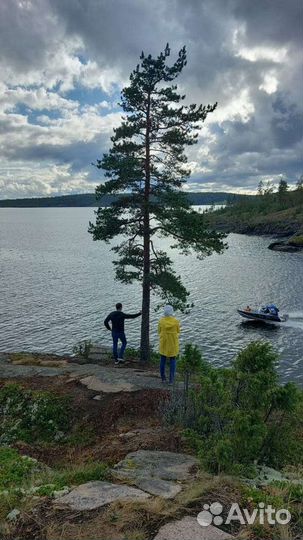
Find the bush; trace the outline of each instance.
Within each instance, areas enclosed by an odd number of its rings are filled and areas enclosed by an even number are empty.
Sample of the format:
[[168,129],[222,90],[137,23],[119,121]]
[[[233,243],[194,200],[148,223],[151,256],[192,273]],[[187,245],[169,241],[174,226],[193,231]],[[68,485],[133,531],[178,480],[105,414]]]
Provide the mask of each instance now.
[[[240,472],[257,462],[279,467],[292,463],[301,463],[303,456],[303,443],[302,430],[303,394],[292,382],[285,385],[279,385],[276,369],[278,359],[270,344],[263,342],[253,342],[239,353],[230,368],[213,368],[209,365],[203,365],[198,385],[193,388],[185,389],[177,399],[175,395],[166,406],[165,419],[171,423],[180,423],[187,428],[186,433],[191,445],[195,448],[204,464],[212,471]],[[196,348],[188,348],[187,353],[191,351],[197,354]]]
[[37,467],[37,460],[31,458],[27,456],[20,456],[18,452],[14,449],[6,447],[0,447],[0,491],[13,487],[17,487],[23,485],[24,481],[31,477],[32,474]]
[[0,389],[0,444],[10,444],[16,440],[20,440],[28,443],[40,441],[50,442],[63,440],[69,428],[70,424],[70,412],[68,399],[56,396],[48,392],[40,392],[28,390],[16,384],[8,384]]
[[73,353],[87,360],[89,359],[89,356],[93,345],[91,340],[85,340],[80,342],[73,347]]

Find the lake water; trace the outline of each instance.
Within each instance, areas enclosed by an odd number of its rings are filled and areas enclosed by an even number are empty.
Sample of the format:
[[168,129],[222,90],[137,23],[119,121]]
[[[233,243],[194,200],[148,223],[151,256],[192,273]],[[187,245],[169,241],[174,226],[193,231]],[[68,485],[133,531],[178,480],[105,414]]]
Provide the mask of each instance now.
[[[0,351],[19,351],[71,352],[74,344],[83,339],[90,339],[110,345],[110,335],[103,325],[104,318],[117,301],[122,301],[126,312],[138,311],[140,307],[140,284],[125,286],[114,281],[111,247],[94,241],[87,232],[88,222],[94,218],[93,208],[51,208],[17,209],[1,208],[0,213]],[[303,253],[281,253],[268,250],[269,238],[230,234],[228,238],[229,249],[222,255],[213,255],[200,262],[193,256],[187,257],[171,252],[177,271],[181,274],[195,304],[190,315],[181,315],[182,329],[182,342],[191,341],[201,346],[205,357],[217,365],[227,365],[239,350],[253,339],[270,340],[281,356],[280,371],[282,378],[303,382]],[[259,326],[241,321],[235,309],[249,304],[256,305],[274,301],[282,311],[290,314],[289,322],[279,326]],[[127,334],[130,347],[139,345],[140,320],[127,321]],[[152,312],[152,343],[157,346],[156,324],[160,314]]]

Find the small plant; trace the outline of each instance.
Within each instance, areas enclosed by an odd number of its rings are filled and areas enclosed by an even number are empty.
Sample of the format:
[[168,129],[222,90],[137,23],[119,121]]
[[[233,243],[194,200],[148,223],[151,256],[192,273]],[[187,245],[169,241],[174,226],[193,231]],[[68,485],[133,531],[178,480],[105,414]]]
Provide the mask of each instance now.
[[0,444],[10,444],[15,441],[19,440],[30,443],[39,441],[50,442],[63,440],[70,426],[71,417],[68,398],[64,397],[59,397],[48,392],[39,392],[26,389],[19,385],[15,384],[8,384],[0,389]]
[[37,468],[37,460],[26,456],[20,456],[18,452],[15,449],[7,447],[0,447],[0,491],[6,490],[12,487],[19,487],[23,485],[25,481],[29,479]]
[[139,361],[140,357],[140,353],[139,349],[128,347],[127,348],[125,351],[125,359],[128,360],[134,360]]
[[190,382],[192,378],[208,372],[209,368],[208,364],[203,358],[200,350],[197,346],[187,343],[185,346],[184,351],[178,363],[178,369],[179,373],[183,375],[184,379],[184,390],[186,395],[188,395]]
[[73,353],[87,360],[88,360],[93,346],[93,344],[91,340],[84,340],[76,344],[73,348]]
[[178,372],[183,379],[183,392],[177,388],[170,394],[169,399],[165,399],[160,405],[160,413],[163,418],[165,423],[183,425],[189,427],[195,424],[197,420],[196,415],[198,411],[196,408],[194,396],[195,392],[195,388],[193,388],[192,383],[200,383],[200,378],[202,374],[208,373],[211,368],[208,363],[204,360],[198,346],[187,343],[178,363]]

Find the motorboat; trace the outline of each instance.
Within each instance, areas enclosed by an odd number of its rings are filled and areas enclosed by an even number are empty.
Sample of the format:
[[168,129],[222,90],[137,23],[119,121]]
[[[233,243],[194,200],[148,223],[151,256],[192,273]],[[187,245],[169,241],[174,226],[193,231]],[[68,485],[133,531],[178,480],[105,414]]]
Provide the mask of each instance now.
[[288,314],[279,315],[279,310],[275,304],[269,304],[261,307],[260,308],[254,309],[249,306],[243,309],[238,309],[237,311],[242,317],[251,321],[256,321],[268,323],[282,323],[288,320]]

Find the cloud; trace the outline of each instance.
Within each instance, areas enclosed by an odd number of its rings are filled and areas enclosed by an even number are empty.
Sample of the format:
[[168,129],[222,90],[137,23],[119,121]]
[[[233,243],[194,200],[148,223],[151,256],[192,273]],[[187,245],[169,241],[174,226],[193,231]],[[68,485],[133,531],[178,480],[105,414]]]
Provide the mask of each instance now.
[[0,197],[51,194],[91,190],[103,175],[90,165],[109,148],[112,129],[120,122],[120,112],[116,105],[121,87],[126,84],[131,70],[136,66],[141,50],[157,55],[169,40],[173,59],[182,45],[187,44],[188,64],[177,82],[189,102],[208,103],[219,102],[217,110],[209,116],[200,133],[199,144],[188,151],[192,174],[190,188],[203,189],[254,190],[260,179],[278,179],[282,173],[292,183],[302,174],[302,136],[303,112],[301,90],[303,86],[300,34],[300,15],[297,0],[254,0],[189,0],[185,2],[178,0],[114,0],[87,0],[83,2],[64,0],[2,0],[0,6]]

